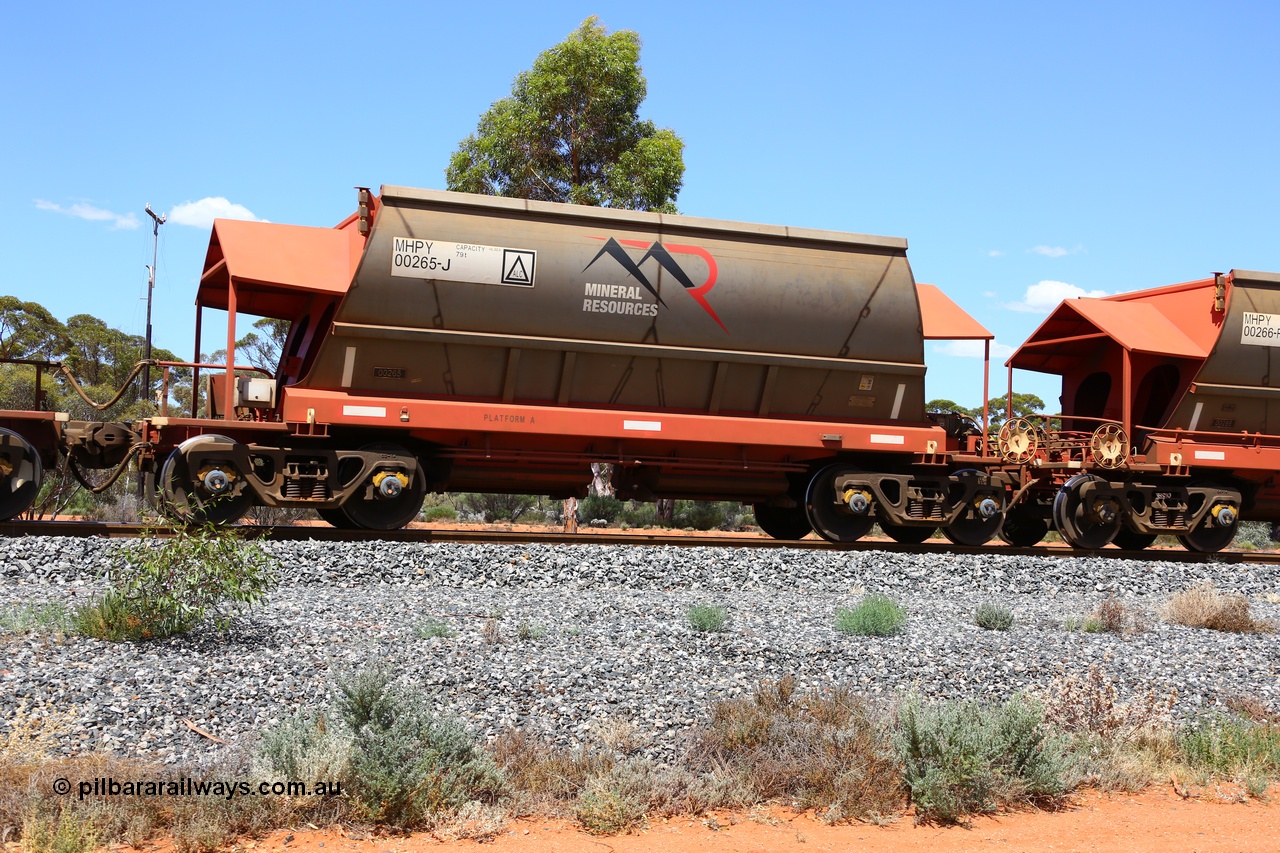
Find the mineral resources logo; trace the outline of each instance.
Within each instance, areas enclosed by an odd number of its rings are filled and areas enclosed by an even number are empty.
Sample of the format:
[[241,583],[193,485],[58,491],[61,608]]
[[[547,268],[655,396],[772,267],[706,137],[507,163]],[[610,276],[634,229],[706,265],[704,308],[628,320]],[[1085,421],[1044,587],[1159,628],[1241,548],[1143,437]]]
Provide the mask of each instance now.
[[[587,282],[585,286],[583,310],[596,313],[630,314],[640,316],[656,317],[658,304],[668,307],[641,267],[651,259],[678,281],[686,291],[716,323],[727,334],[727,329],[707,300],[707,296],[717,282],[718,269],[715,260],[707,250],[696,246],[599,237],[592,237],[606,244],[584,268],[583,273],[606,255],[611,258],[656,299],[656,304],[644,302],[640,288]],[[706,281],[698,284],[682,267],[672,255],[692,255],[703,259],[708,268]],[[646,250],[638,262],[633,260],[626,248]]]

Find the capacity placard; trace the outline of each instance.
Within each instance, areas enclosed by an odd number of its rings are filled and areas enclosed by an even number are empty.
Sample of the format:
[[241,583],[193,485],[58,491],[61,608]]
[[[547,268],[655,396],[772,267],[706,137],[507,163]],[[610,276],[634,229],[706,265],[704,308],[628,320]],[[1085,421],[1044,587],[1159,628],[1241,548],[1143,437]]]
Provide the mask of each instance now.
[[391,274],[395,276],[463,282],[528,287],[534,287],[536,267],[536,251],[533,250],[439,241],[407,237],[395,237],[393,243]]
[[1244,312],[1241,339],[1241,344],[1248,345],[1274,346],[1280,344],[1280,315],[1272,314]]

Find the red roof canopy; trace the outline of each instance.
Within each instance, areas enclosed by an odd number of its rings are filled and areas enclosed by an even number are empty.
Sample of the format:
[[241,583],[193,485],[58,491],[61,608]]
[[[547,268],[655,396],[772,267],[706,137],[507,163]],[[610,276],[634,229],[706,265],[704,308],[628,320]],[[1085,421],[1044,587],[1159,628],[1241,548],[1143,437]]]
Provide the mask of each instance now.
[[347,291],[364,248],[364,240],[355,228],[333,229],[236,220],[218,219],[214,224],[196,301],[197,305],[227,310],[229,285],[235,283],[238,312],[282,319],[293,319],[299,295],[315,293],[341,295]]
[[996,337],[952,300],[936,285],[917,283],[916,287],[922,316],[924,338],[930,340],[991,340]]

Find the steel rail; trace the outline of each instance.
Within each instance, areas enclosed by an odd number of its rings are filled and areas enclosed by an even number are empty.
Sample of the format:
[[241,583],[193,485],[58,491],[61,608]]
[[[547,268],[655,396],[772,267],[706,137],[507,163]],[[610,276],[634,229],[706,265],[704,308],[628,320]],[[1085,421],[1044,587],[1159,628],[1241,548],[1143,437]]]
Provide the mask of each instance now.
[[[1095,557],[1163,562],[1243,564],[1280,564],[1280,552],[1222,551],[1211,555],[1176,549],[1150,549],[1131,552],[1108,547],[1094,552],[1055,545],[1015,547],[997,543],[978,547],[960,546],[945,542],[905,544],[884,540],[862,540],[850,543],[831,543],[814,537],[792,542],[763,537],[709,533],[686,535],[652,532],[589,531],[572,534],[555,531],[506,531],[498,529],[412,528],[390,531],[348,530],[322,526],[268,526],[240,525],[229,528],[249,538],[279,541],[365,542],[378,541],[478,544],[540,544],[747,548],[849,551],[877,551],[922,555],[987,553],[995,555],[1062,558],[1075,557]],[[166,525],[71,521],[13,521],[0,523],[0,537],[51,536],[134,538],[146,535],[162,537],[172,536],[178,528]]]

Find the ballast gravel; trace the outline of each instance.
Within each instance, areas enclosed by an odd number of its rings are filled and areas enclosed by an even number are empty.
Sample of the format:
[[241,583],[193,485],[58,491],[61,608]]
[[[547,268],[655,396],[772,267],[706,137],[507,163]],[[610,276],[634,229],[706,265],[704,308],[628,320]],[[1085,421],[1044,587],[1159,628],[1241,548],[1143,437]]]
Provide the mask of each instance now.
[[[69,712],[76,723],[60,744],[65,753],[102,749],[169,762],[198,762],[222,749],[186,722],[233,745],[250,745],[261,731],[299,713],[326,708],[339,677],[380,665],[486,739],[515,726],[568,746],[622,735],[658,761],[677,758],[689,729],[704,721],[716,700],[751,695],[757,682],[793,675],[802,689],[844,686],[871,696],[971,697],[998,702],[1018,691],[1045,691],[1059,678],[1101,668],[1124,696],[1177,691],[1175,712],[1184,719],[1223,707],[1231,697],[1248,697],[1280,711],[1280,634],[1227,634],[1166,624],[1157,615],[1166,596],[1208,579],[1221,591],[1246,594],[1257,618],[1280,620],[1280,571],[1274,565],[1158,562],[1000,555],[937,555],[738,548],[298,542],[265,543],[277,563],[278,585],[268,600],[223,635],[209,629],[162,641],[117,644],[42,630],[20,633],[0,626],[0,705],[6,726],[19,707]],[[127,544],[105,539],[29,538],[0,540],[0,609],[57,602],[73,608],[103,589],[102,576]],[[836,608],[855,606],[866,593],[884,593],[899,602],[909,615],[903,632],[889,637],[846,636],[834,628]],[[1070,632],[1064,622],[1091,613],[1108,595],[1117,598],[1146,628],[1126,634]],[[703,634],[691,628],[686,614],[692,605],[723,605],[730,615],[724,631]],[[984,601],[1007,605],[1017,620],[1008,632],[980,630],[972,615]],[[453,636],[428,637],[430,622],[447,624]]]

